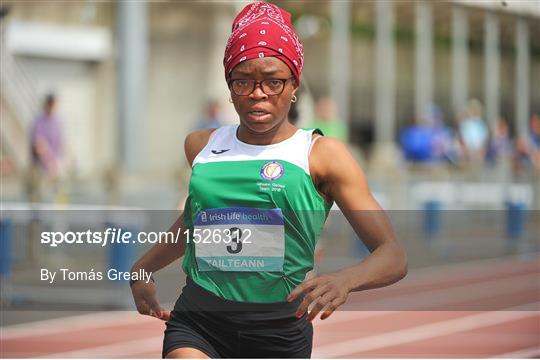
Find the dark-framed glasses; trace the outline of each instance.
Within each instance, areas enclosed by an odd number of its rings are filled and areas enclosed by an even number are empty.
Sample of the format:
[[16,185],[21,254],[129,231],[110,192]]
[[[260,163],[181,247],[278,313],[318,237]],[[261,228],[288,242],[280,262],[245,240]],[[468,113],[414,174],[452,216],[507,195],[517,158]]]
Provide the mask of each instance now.
[[283,92],[285,85],[287,81],[293,78],[292,75],[290,78],[284,79],[275,78],[267,79],[261,81],[257,81],[252,79],[233,79],[229,80],[229,87],[235,95],[240,96],[245,96],[249,95],[254,91],[255,87],[259,84],[263,92],[267,95],[279,95]]

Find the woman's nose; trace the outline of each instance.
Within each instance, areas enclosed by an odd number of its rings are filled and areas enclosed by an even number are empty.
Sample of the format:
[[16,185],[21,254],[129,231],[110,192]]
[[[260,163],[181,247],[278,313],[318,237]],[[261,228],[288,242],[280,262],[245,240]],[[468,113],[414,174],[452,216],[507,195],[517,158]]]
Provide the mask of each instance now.
[[268,97],[269,96],[265,94],[262,89],[262,85],[260,83],[256,83],[254,89],[250,95],[250,99],[251,98],[255,100],[259,100],[264,99]]

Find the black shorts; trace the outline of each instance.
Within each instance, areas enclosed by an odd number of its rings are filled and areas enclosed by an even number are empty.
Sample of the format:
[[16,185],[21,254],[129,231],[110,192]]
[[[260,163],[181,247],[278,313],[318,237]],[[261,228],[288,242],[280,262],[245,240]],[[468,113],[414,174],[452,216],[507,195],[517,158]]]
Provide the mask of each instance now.
[[171,313],[171,317],[166,323],[162,354],[163,358],[172,350],[183,347],[189,347],[197,349],[214,358],[310,358],[312,349],[313,328],[306,315],[299,319],[295,317],[295,313],[302,299],[298,299],[291,303],[285,302],[266,304],[236,302],[223,299],[195,284],[191,279],[187,277],[187,282]]

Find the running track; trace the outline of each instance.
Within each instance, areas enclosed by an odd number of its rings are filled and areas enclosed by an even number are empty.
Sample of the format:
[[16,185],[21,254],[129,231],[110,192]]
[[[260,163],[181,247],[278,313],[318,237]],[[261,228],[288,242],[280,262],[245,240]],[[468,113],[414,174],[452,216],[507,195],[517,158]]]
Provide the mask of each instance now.
[[[492,260],[411,271],[408,277],[398,284],[387,288],[351,294],[345,307],[325,321],[317,319],[314,323],[315,331],[313,357],[331,358],[426,357],[476,358],[481,357],[540,357],[540,258],[535,256],[526,261],[515,258]],[[159,358],[161,354],[163,323],[156,319],[139,315],[134,312],[119,311],[98,313],[10,326],[1,328],[0,353],[1,358],[37,357],[70,358]]]

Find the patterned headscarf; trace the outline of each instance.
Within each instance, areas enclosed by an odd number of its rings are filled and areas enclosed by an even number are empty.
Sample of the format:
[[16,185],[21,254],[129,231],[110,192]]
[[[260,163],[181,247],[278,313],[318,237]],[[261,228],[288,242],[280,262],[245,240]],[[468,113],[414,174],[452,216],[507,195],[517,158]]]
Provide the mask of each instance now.
[[269,57],[277,57],[288,65],[297,81],[299,83],[304,61],[303,47],[293,29],[289,13],[273,4],[262,2],[255,2],[245,7],[236,17],[232,26],[232,32],[228,40],[224,56],[225,76],[227,80],[233,68],[243,61],[256,58]]

